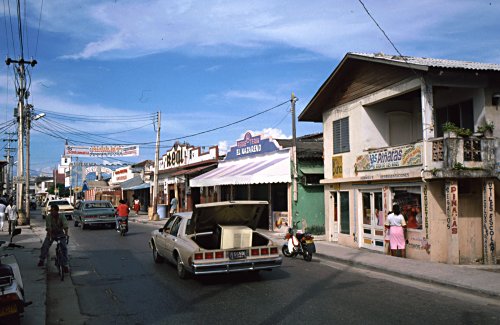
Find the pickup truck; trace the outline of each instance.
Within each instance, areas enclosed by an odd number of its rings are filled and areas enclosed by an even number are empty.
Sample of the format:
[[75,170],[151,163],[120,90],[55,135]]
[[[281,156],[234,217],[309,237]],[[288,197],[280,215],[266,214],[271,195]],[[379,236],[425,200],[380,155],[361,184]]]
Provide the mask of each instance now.
[[54,200],[49,200],[45,202],[45,203],[42,207],[42,218],[45,219],[50,213],[50,209],[52,205],[58,205],[59,207],[59,215],[61,216],[65,216],[67,220],[72,220],[73,218],[74,207],[70,203],[67,199],[52,199]]
[[214,203],[200,204],[196,205],[194,211],[175,214],[168,219],[163,227],[152,231],[149,243],[155,263],[160,263],[166,260],[176,265],[177,269],[177,275],[181,278],[185,278],[191,275],[195,275],[249,271],[271,270],[281,266],[282,262],[277,243],[255,230],[261,217],[267,217],[268,207],[268,201],[229,201]]

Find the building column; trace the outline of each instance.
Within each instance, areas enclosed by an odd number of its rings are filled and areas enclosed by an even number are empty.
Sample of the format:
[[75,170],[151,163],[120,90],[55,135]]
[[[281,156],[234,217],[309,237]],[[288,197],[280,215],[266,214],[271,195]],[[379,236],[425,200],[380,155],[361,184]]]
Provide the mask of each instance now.
[[446,205],[447,226],[448,242],[448,253],[447,264],[459,264],[460,261],[459,250],[458,223],[458,185],[457,181],[447,181],[445,185]]
[[495,197],[494,180],[486,180],[483,185],[483,202],[482,225],[483,253],[483,264],[495,265],[497,263],[496,258],[495,226]]

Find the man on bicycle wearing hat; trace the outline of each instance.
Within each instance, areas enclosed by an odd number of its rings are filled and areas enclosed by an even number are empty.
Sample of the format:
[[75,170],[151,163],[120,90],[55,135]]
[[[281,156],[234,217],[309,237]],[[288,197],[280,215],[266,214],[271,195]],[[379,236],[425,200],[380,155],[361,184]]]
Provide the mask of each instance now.
[[[68,224],[65,216],[59,215],[59,206],[54,204],[55,205],[51,205],[50,214],[46,218],[46,229],[47,233],[41,248],[40,261],[39,259],[38,266],[40,267],[44,266],[44,261],[48,254],[49,249],[55,239],[64,235],[68,238]],[[62,261],[65,274],[69,272],[68,263],[67,244],[67,240],[61,240],[61,246],[63,255],[63,259]]]

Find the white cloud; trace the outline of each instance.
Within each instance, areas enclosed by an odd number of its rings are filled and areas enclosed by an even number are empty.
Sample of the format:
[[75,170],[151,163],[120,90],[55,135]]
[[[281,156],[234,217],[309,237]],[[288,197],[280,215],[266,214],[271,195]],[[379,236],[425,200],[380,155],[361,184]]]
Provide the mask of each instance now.
[[[261,135],[261,138],[267,138],[269,137],[275,139],[287,139],[291,138],[291,136],[287,136],[281,129],[273,128],[265,128],[261,130],[256,130],[250,131],[255,135]],[[244,139],[243,138],[246,132],[241,134],[240,139]]]
[[[235,56],[278,46],[300,49],[323,56],[338,58],[348,51],[383,52],[391,53],[395,51],[358,2],[320,0],[304,5],[282,0],[271,1],[261,0],[246,2],[227,0],[215,0],[197,1],[179,0],[175,1],[151,0],[146,4],[130,0],[111,1],[103,2],[99,0],[73,1],[54,0],[44,5],[42,28],[53,32],[66,34],[82,46],[78,49],[73,48],[65,57],[70,58],[92,58],[135,57],[169,51],[180,51],[202,55],[225,55]],[[401,50],[412,49],[426,53],[426,48],[417,49],[413,47],[415,41],[432,43],[450,42],[449,34],[460,30],[472,33],[480,28],[495,29],[498,5],[471,1],[441,1],[423,0],[419,2],[396,2],[388,0],[364,0],[365,4],[372,15]],[[476,19],[466,19],[474,16],[482,17],[480,21]],[[458,25],[451,21],[461,21]]]

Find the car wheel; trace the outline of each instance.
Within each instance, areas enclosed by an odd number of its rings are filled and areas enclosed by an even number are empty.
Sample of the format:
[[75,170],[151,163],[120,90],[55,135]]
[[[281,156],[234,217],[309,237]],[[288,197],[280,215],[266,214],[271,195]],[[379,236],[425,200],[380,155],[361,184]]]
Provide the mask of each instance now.
[[74,222],[74,226],[77,227],[79,226],[79,224],[77,220],[75,218]]
[[87,229],[87,225],[85,225],[85,224],[82,220],[80,224],[82,230],[83,230]]
[[153,244],[152,243],[153,258],[155,263],[162,263],[164,259],[163,258],[158,252],[158,251],[155,245]]
[[186,270],[184,266],[180,257],[178,255],[177,258],[177,274],[180,279],[186,279],[188,275]]

